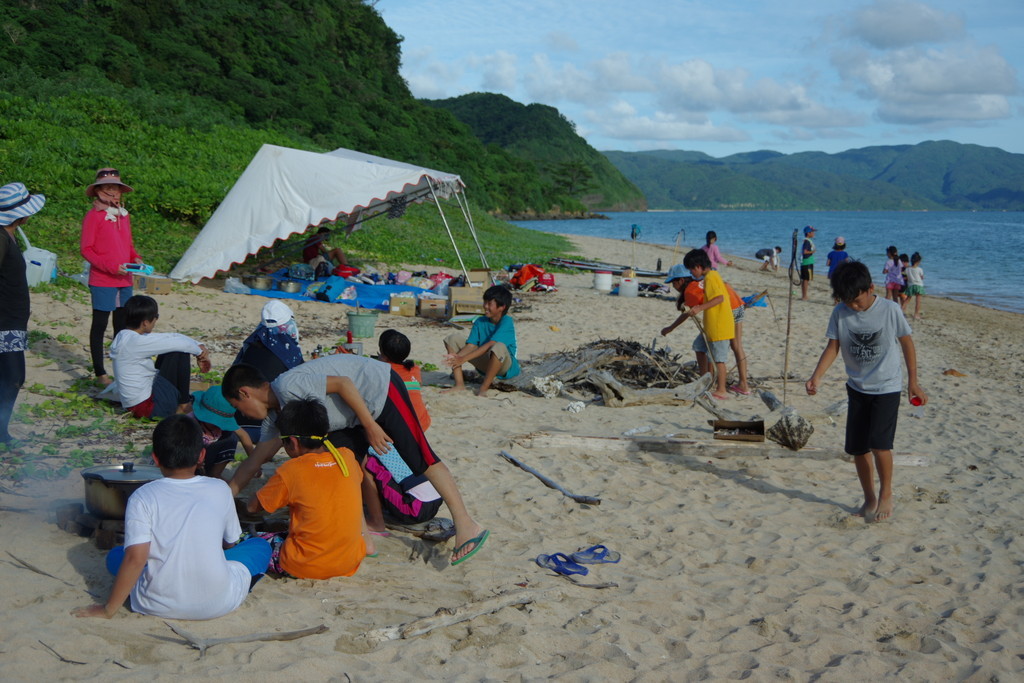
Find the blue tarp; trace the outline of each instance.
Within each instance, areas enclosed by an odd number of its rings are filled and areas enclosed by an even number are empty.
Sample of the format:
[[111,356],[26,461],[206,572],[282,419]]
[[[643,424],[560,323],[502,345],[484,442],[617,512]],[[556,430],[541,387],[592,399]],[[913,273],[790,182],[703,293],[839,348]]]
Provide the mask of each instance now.
[[[339,299],[336,303],[346,304],[355,307],[385,311],[389,311],[391,295],[398,293],[411,293],[417,297],[428,290],[408,285],[372,285],[352,282],[350,286],[355,287],[356,293],[356,299]],[[286,293],[277,289],[267,290],[250,289],[250,294],[271,298],[286,299],[306,301],[317,300],[312,296],[305,294],[305,290],[298,293]],[[268,276],[278,283],[285,281],[296,281],[310,286],[314,283],[296,280],[292,280],[287,277],[287,269],[283,269]],[[323,283],[327,279],[322,279],[318,282]]]

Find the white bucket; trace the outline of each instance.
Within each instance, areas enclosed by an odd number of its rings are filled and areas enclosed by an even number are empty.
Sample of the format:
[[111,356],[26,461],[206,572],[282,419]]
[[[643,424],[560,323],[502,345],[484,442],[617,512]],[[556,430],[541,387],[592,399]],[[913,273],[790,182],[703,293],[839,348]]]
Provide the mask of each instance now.
[[619,297],[638,297],[638,281],[634,278],[624,277],[620,279],[619,292]]
[[608,271],[595,271],[594,276],[594,288],[599,291],[610,292],[612,288],[612,274]]

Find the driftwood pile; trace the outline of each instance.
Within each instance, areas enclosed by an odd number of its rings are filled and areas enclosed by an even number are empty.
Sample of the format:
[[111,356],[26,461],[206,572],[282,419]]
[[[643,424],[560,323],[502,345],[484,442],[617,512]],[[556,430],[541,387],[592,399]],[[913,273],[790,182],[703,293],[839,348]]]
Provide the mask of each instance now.
[[606,406],[621,406],[655,404],[670,404],[692,400],[707,390],[707,377],[701,378],[693,366],[680,363],[681,356],[662,349],[650,349],[634,341],[603,339],[580,347],[575,350],[551,353],[524,365],[521,375],[508,380],[496,380],[493,386],[503,391],[522,391],[549,397],[561,396],[575,400],[589,400],[595,393],[600,394]]

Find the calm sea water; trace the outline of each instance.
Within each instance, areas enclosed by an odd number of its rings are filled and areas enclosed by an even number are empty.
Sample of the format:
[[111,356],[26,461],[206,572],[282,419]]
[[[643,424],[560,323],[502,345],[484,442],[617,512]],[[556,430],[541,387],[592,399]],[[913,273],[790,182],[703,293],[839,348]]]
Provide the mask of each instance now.
[[[879,284],[887,245],[896,245],[901,253],[921,252],[927,293],[1024,314],[1024,213],[922,212],[674,212],[609,213],[607,219],[516,222],[522,227],[549,232],[629,240],[633,223],[641,227],[640,242],[673,245],[680,239],[680,262],[686,247],[703,246],[707,230],[715,230],[722,253],[753,259],[756,250],[774,245],[783,246],[783,266],[790,264],[793,229],[797,229],[802,242],[802,228],[809,224],[817,228],[816,274],[825,274],[824,260],[836,236],[844,236],[849,254],[867,264]],[[630,264],[630,245],[625,244],[617,263]],[[637,263],[637,267],[652,268],[657,264]],[[673,264],[664,261],[664,269]]]

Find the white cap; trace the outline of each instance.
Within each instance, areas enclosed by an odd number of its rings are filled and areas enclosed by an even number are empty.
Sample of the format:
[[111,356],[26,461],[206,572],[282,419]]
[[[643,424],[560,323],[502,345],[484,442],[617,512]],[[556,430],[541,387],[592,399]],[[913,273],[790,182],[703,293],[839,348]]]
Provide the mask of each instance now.
[[276,300],[266,303],[262,310],[262,322],[265,327],[274,327],[285,324],[293,319],[293,313],[289,306],[281,301]]

